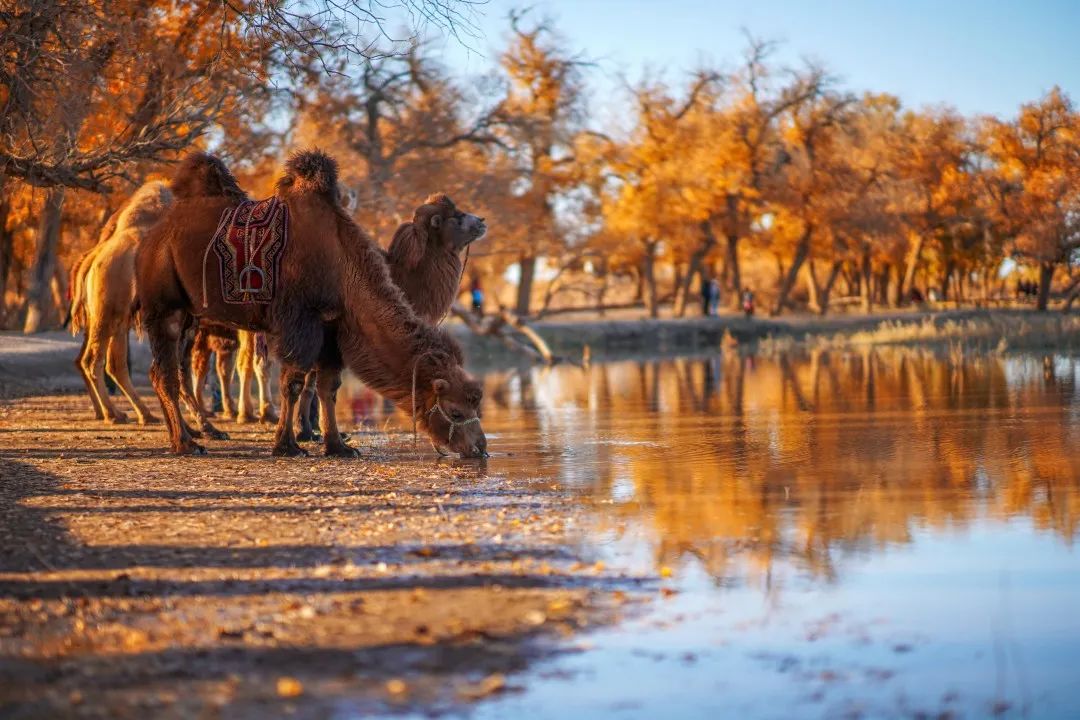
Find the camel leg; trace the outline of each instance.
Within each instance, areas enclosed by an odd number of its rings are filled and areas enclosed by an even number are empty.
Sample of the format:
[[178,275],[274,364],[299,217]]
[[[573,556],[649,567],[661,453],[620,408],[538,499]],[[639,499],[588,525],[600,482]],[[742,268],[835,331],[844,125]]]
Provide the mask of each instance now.
[[80,376],[83,380],[86,386],[87,392],[90,397],[95,417],[98,421],[105,419],[105,411],[98,398],[92,377],[89,373],[87,369],[89,365],[88,358],[89,333],[84,331],[82,344],[78,355],[74,364]]
[[209,359],[211,351],[205,340],[205,336],[198,334],[191,350],[190,356],[192,387],[195,403],[204,410],[208,416],[214,415],[213,408],[207,409],[204,398],[205,385],[209,370]]
[[135,410],[139,424],[143,425],[160,423],[160,421],[145,405],[134,388],[130,378],[128,363],[128,334],[126,330],[112,337],[108,350],[106,368],[108,373],[123,393]]
[[298,401],[298,419],[300,427],[300,432],[296,439],[302,441],[318,441],[322,439],[312,426],[311,417],[311,406],[317,392],[317,371],[311,371],[305,376],[303,388]]
[[307,455],[308,453],[299,446],[294,435],[292,415],[304,382],[304,371],[283,365],[280,377],[281,399],[281,405],[282,411],[276,428],[275,443],[272,453],[276,456],[288,456]]
[[[184,331],[184,342],[179,344],[181,348],[179,362],[181,366],[178,373],[179,395],[191,413],[195,416],[201,432],[209,438],[217,440],[225,440],[229,438],[228,434],[216,428],[210,421],[203,407],[196,401],[193,391],[190,345],[190,328]],[[186,422],[182,421],[189,434],[194,435],[187,426]]]
[[216,368],[221,394],[223,406],[223,412],[226,417],[237,417],[237,410],[230,393],[231,377],[235,351],[219,349],[216,353]]
[[242,332],[238,335],[240,343],[236,356],[236,366],[239,379],[239,390],[238,401],[239,407],[236,417],[238,423],[249,423],[254,422],[254,415],[251,408],[250,389],[253,372],[253,334]]
[[279,420],[278,413],[274,405],[271,390],[271,375],[272,361],[263,335],[257,335],[255,344],[254,361],[255,374],[258,387],[260,418],[260,422],[275,423]]
[[83,364],[84,373],[90,378],[96,399],[101,406],[108,421],[113,423],[120,424],[128,422],[126,414],[115,407],[110,398],[104,380],[104,370],[108,346],[111,340],[110,333],[104,332],[103,327],[88,327],[87,351],[84,357]]
[[179,348],[180,332],[175,314],[171,316],[147,315],[145,323],[153,357],[150,372],[150,379],[162,406],[173,452],[177,454],[206,454],[206,449],[194,442],[180,410],[179,398],[182,384],[181,370],[179,360]]
[[325,455],[332,456],[354,458],[360,455],[358,450],[345,444],[337,425],[335,408],[337,391],[341,384],[341,368],[321,366],[316,373],[317,394],[319,398],[321,411],[320,421],[325,442]]

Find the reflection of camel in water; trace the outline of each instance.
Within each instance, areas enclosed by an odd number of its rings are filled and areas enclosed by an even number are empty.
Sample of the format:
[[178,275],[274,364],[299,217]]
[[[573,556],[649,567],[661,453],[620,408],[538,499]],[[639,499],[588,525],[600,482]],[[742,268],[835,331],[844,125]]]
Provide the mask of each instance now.
[[[274,454],[302,455],[293,431],[292,414],[307,371],[317,367],[319,402],[333,408],[343,360],[364,382],[413,416],[435,444],[470,457],[484,454],[486,444],[478,414],[483,391],[464,371],[461,349],[447,333],[428,327],[419,319],[391,279],[384,255],[340,207],[336,163],[318,151],[294,154],[277,184],[277,196],[288,207],[290,241],[282,251],[278,291],[268,305],[225,303],[218,273],[203,273],[206,252],[223,212],[237,203],[229,197],[179,198],[141,247],[136,260],[138,297],[154,357],[150,376],[165,410],[172,449],[178,453],[202,452],[179,416],[178,343],[197,310],[200,319],[271,333],[282,364],[282,411],[275,439]],[[332,411],[322,414],[326,453],[353,457],[357,451],[343,443]],[[197,309],[192,298],[205,298]]]
[[102,241],[81,259],[74,272],[71,317],[71,333],[84,332],[84,340],[76,364],[90,395],[96,417],[118,423],[126,422],[128,416],[112,404],[104,382],[104,371],[108,372],[132,405],[141,424],[157,421],[140,399],[130,380],[128,364],[128,336],[134,292],[134,266],[136,249],[149,229],[162,215],[172,199],[172,193],[165,183],[155,181],[144,184],[109,222],[102,234]]

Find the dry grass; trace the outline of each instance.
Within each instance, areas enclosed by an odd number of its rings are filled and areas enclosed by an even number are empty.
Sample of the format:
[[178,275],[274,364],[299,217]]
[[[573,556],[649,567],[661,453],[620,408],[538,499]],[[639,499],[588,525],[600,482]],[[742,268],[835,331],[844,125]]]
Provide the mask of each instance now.
[[1002,352],[1011,349],[1025,349],[1080,350],[1080,316],[1055,314],[1033,315],[992,314],[978,317],[961,319],[928,317],[915,321],[890,320],[881,322],[875,328],[808,336],[801,338],[793,336],[769,337],[760,342],[759,349],[766,353],[780,352],[797,347],[805,347],[823,349],[875,345],[959,345],[965,348]]

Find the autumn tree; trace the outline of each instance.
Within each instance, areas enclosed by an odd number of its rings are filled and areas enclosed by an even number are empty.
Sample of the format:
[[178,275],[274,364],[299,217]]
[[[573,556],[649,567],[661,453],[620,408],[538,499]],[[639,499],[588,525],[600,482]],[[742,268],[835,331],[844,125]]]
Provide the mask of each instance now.
[[[46,188],[28,291],[26,331],[38,330],[48,318],[48,284],[55,275],[63,207],[69,189],[108,193],[121,181],[137,181],[142,166],[171,159],[214,129],[228,142],[235,134],[222,131],[262,122],[271,88],[291,75],[315,67],[325,69],[339,57],[366,57],[372,47],[367,30],[386,31],[381,27],[388,4],[353,0],[252,0],[226,4],[212,0],[172,2],[37,0],[14,2],[0,10],[0,44],[4,51],[0,72],[0,225],[0,286],[5,285],[13,241],[7,222],[13,193],[23,186]],[[416,22],[455,26],[463,3],[403,0],[395,5],[411,13]]]
[[1055,270],[1074,261],[1076,252],[1080,247],[1080,119],[1069,97],[1057,87],[1038,101],[1023,105],[1015,121],[988,120],[984,130],[986,153],[993,163],[990,187],[994,197],[994,209],[1012,239],[1011,247],[1017,258],[1035,263],[1039,271],[1038,310],[1046,310]]
[[[388,54],[367,61],[349,77],[343,73],[316,76],[303,96],[296,139],[300,144],[318,144],[339,154],[347,178],[359,192],[358,213],[379,230],[393,229],[402,215],[410,212],[429,193],[439,190],[455,193],[448,182],[461,188],[495,191],[484,183],[478,187],[484,175],[470,172],[464,145],[493,146],[501,142],[491,129],[496,106],[468,95],[429,55],[424,45],[415,45],[402,54]],[[483,156],[483,147],[473,149]]]
[[518,206],[523,212],[518,221],[529,228],[528,235],[518,238],[512,249],[516,252],[520,278],[517,290],[516,311],[527,316],[531,309],[534,279],[539,258],[547,254],[557,254],[563,245],[558,213],[559,198],[578,184],[579,179],[573,172],[575,135],[582,129],[584,111],[583,58],[567,51],[562,41],[547,20],[531,21],[524,12],[510,15],[511,36],[509,45],[500,57],[499,64],[505,80],[505,90],[499,109],[499,137],[515,170],[514,192],[519,199]]

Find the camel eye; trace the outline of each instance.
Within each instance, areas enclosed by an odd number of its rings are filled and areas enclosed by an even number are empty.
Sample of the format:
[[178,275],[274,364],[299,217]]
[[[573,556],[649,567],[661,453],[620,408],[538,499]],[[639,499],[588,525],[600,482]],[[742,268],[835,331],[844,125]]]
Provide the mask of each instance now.
[[451,415],[451,419],[455,421],[455,422],[459,422],[464,420],[464,416],[461,412],[457,410],[453,410],[450,414]]

